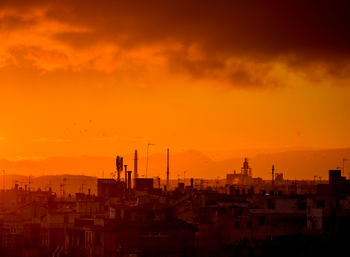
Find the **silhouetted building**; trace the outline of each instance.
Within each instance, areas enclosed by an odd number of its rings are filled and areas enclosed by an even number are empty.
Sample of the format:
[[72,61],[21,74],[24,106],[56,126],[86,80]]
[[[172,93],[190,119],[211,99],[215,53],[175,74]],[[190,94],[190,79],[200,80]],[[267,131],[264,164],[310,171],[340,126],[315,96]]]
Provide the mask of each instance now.
[[114,179],[98,179],[97,183],[97,187],[98,197],[106,198],[117,197],[122,197],[125,193],[125,183],[121,181],[117,181]]
[[235,170],[233,174],[227,174],[226,177],[226,183],[229,185],[235,184],[246,185],[252,184],[254,181],[254,180],[252,177],[252,170],[250,166],[249,165],[247,158],[245,158],[243,163],[243,167],[241,169],[241,173],[236,173],[236,171]]
[[[191,225],[183,221],[171,219],[173,220],[156,221],[128,222],[120,223],[122,224],[109,225],[104,234],[105,242],[105,256],[195,256],[195,235],[196,229]],[[113,255],[113,253],[117,253],[120,255]]]
[[350,181],[345,178],[345,177],[341,176],[341,170],[329,170],[329,184],[318,184],[317,189],[318,194],[321,195],[327,195],[331,196],[332,195],[340,197],[350,196]]
[[146,191],[150,192],[152,191],[154,186],[154,182],[152,178],[136,178],[135,181],[134,189],[138,191]]

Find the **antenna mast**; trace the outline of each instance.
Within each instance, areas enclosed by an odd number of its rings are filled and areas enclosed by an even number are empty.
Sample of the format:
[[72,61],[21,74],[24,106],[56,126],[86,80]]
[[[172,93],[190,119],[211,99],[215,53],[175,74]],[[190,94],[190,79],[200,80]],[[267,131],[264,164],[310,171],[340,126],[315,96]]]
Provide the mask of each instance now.
[[167,188],[169,188],[169,147],[167,150]]
[[138,152],[139,151],[135,150],[134,161],[134,178],[138,178]]

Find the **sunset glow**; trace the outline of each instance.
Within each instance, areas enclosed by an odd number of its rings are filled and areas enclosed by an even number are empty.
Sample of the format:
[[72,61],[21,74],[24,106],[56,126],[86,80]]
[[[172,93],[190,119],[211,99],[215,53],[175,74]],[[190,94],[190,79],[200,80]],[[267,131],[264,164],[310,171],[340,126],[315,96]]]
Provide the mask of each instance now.
[[342,256],[349,251],[350,223],[350,0],[7,0],[0,0],[0,257],[235,257],[297,257]]
[[[175,152],[194,149],[217,158],[225,158],[237,151],[249,152],[259,149],[271,150],[340,148],[350,146],[350,123],[349,50],[348,15],[341,3],[328,6],[325,1],[287,1],[255,4],[225,1],[162,1],[102,1],[45,1],[0,1],[0,107],[0,157],[11,160],[44,158],[56,156],[113,156],[117,153],[130,153],[136,148],[144,153],[148,142],[155,143],[152,152],[164,152],[168,146]],[[330,7],[334,12],[331,17],[322,16]]]

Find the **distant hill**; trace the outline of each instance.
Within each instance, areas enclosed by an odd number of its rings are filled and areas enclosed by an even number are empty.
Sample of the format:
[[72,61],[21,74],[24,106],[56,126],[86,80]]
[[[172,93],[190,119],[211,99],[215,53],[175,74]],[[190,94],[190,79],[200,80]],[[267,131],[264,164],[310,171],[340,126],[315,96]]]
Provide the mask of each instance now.
[[[5,175],[5,185],[6,189],[13,188],[16,183],[21,187],[24,188],[30,184],[31,188],[36,190],[39,188],[42,190],[49,190],[50,187],[54,193],[55,191],[59,197],[62,192],[61,189],[63,189],[60,185],[64,184],[64,190],[67,196],[70,192],[70,194],[74,194],[78,192],[82,192],[87,193],[89,188],[91,190],[91,194],[96,194],[97,188],[97,178],[88,176],[72,175],[66,174],[62,175],[38,176],[38,177],[18,175]],[[1,178],[1,190],[2,186],[3,178]]]
[[325,179],[328,178],[328,170],[343,166],[342,160],[345,158],[349,160],[348,162],[345,162],[345,172],[347,177],[348,177],[350,170],[350,148],[345,148],[343,149],[320,150],[304,151],[293,151],[271,154],[259,155],[252,160],[252,166],[256,168],[257,172],[261,172],[261,176],[265,177],[267,173],[269,173],[271,168],[271,164],[275,164],[277,172],[281,171],[285,173],[287,177],[292,179],[295,177],[298,179],[307,178],[312,179],[314,175],[320,176]]
[[[268,179],[270,179],[271,166],[274,164],[276,168],[276,172],[283,172],[287,178],[294,179],[313,179],[314,175],[320,176],[325,179],[327,178],[329,169],[334,169],[338,166],[342,166],[342,159],[346,157],[349,161],[345,163],[346,175],[350,172],[350,147],[344,149],[318,150],[288,151],[277,153],[262,154],[249,158],[249,161],[253,171],[253,175]],[[42,160],[28,160],[16,161],[0,160],[0,168],[6,170],[6,174],[15,174],[24,175],[27,181],[29,175],[38,176],[43,176],[69,174],[74,175],[98,177],[110,177],[111,172],[115,171],[115,161],[113,157],[96,157],[85,156],[78,158],[56,157]],[[243,158],[233,158],[224,160],[216,161],[201,153],[194,150],[171,154],[170,159],[170,171],[172,179],[183,178],[185,172],[185,177],[210,178],[214,179],[218,177],[223,178],[234,170],[240,171],[243,162]],[[150,155],[148,165],[148,176],[160,176],[164,178],[166,173],[166,153]],[[140,154],[139,163],[139,176],[145,176],[146,164],[146,157]],[[133,170],[133,154],[125,156],[125,164],[128,164],[130,169]]]
[[[248,157],[250,165],[252,168],[253,176],[267,179],[271,179],[271,166],[275,165],[276,172],[283,172],[285,177],[291,179],[312,179],[315,175],[320,176],[324,179],[328,178],[328,170],[342,167],[342,159],[345,158],[349,160],[349,162],[345,162],[345,170],[346,176],[350,172],[350,148],[344,148],[346,149],[316,150],[290,151],[277,153],[261,154],[250,158]],[[212,159],[197,151],[192,150],[171,155],[170,163],[170,167],[172,178],[176,179],[179,175],[182,179],[186,170],[186,177],[202,177],[214,179],[218,177],[225,178],[227,173],[231,173],[235,170],[239,173],[242,166],[243,158],[234,158],[218,161]],[[166,159],[165,154],[152,155],[149,159],[149,174],[165,177]],[[144,160],[140,160],[142,165]]]

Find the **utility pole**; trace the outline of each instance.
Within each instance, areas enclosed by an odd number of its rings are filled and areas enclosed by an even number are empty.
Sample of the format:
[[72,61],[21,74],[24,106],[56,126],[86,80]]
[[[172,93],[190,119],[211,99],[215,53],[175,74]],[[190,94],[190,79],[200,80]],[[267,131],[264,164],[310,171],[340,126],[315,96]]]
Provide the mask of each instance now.
[[81,186],[81,193],[84,193],[84,188],[85,184],[82,183]]

